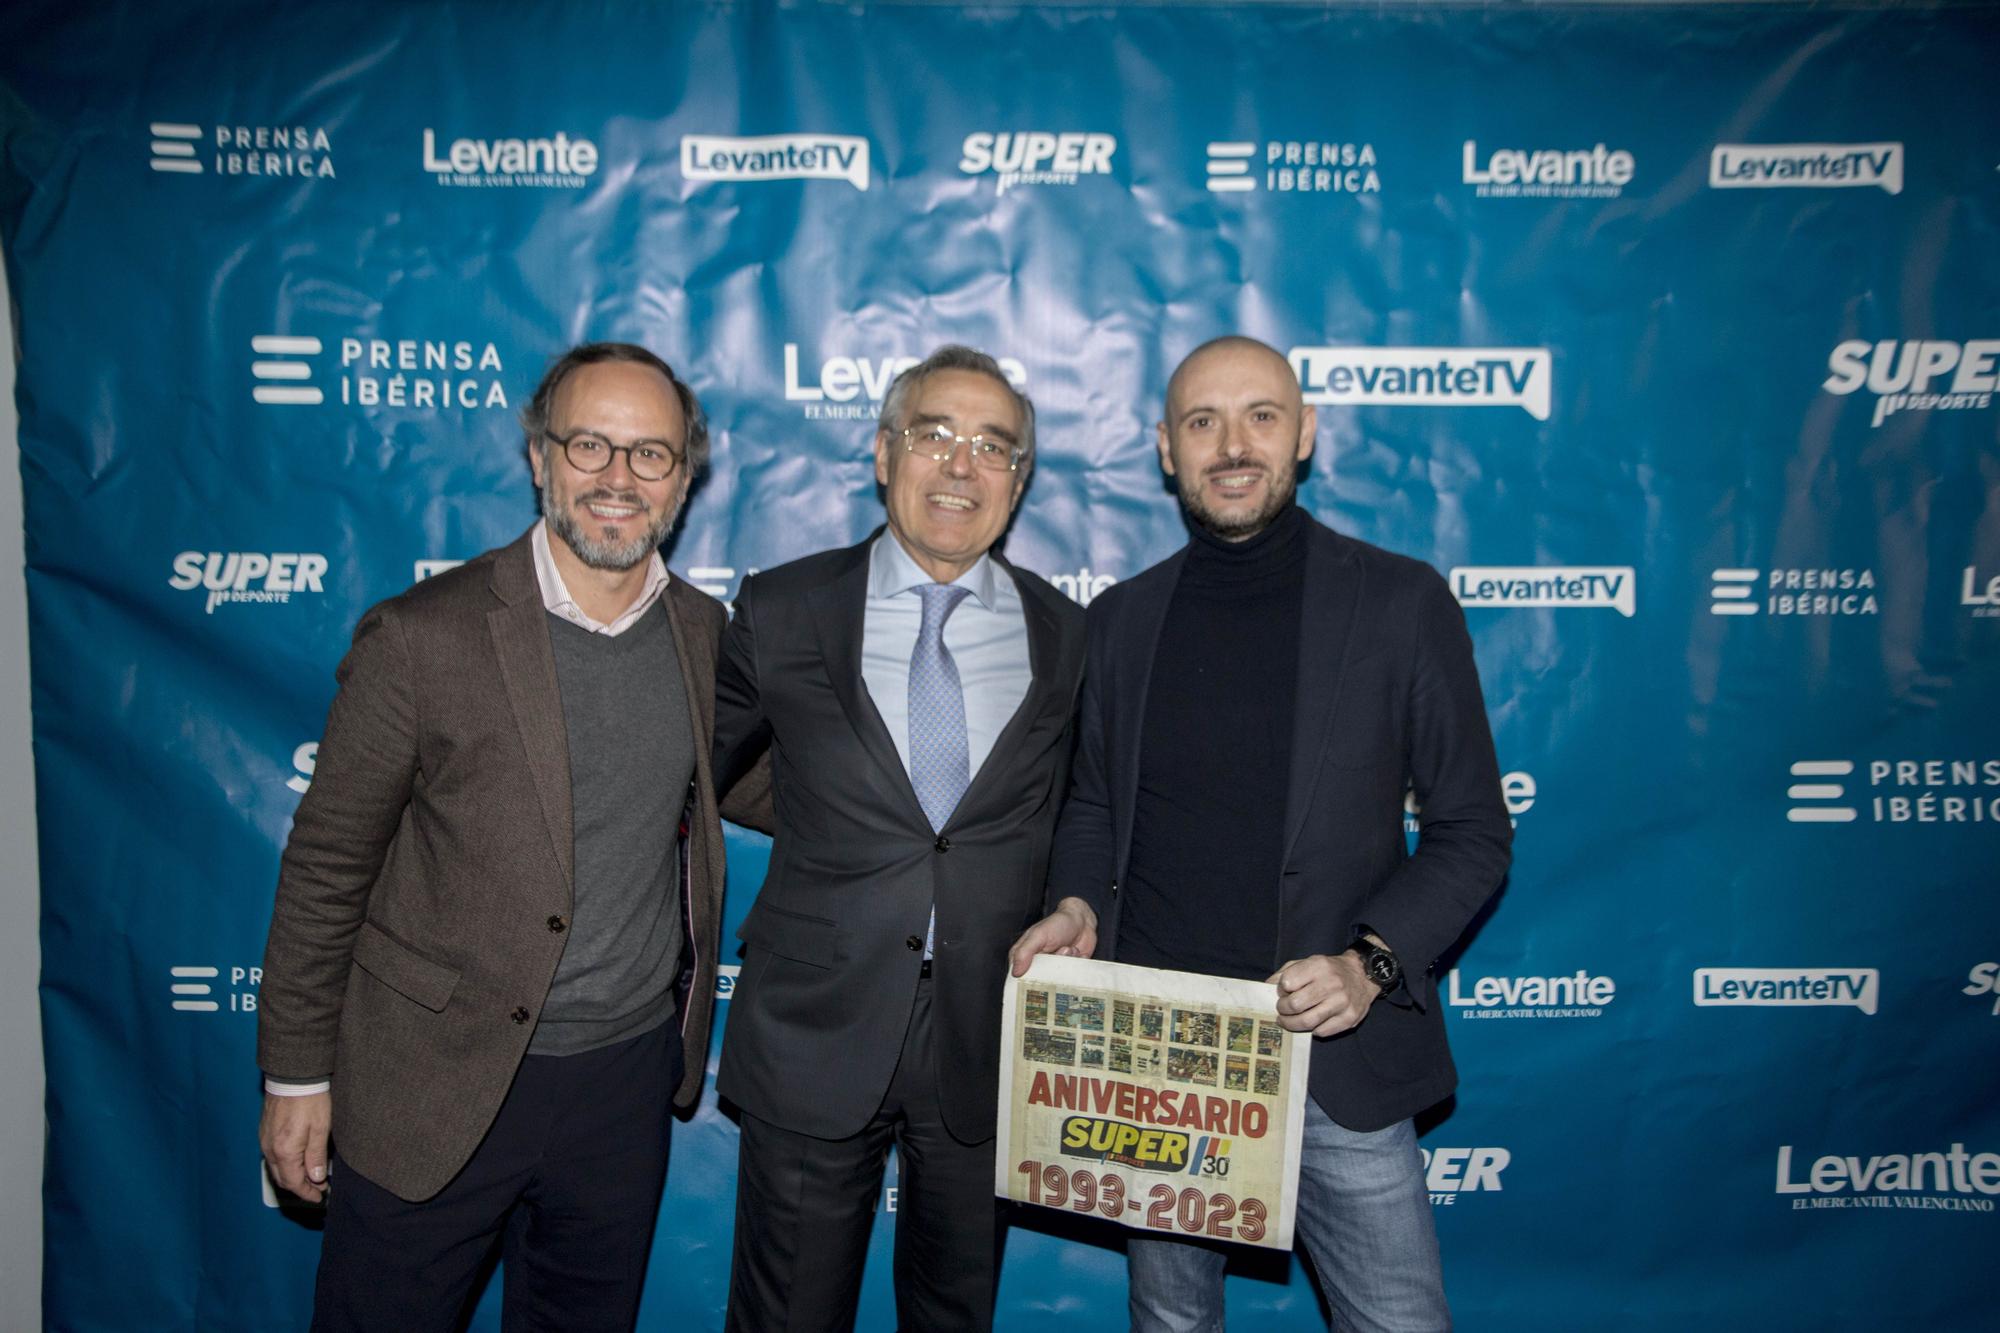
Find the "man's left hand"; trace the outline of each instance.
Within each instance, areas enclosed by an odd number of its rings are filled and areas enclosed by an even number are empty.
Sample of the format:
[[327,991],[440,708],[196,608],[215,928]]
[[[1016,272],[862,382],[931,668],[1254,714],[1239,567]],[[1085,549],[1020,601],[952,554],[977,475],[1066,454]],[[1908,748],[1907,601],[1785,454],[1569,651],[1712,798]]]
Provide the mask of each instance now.
[[1267,980],[1278,987],[1277,1011],[1282,1026],[1293,1031],[1309,1032],[1316,1037],[1330,1037],[1359,1025],[1382,990],[1368,978],[1358,957],[1350,951],[1335,955],[1313,955],[1286,963]]

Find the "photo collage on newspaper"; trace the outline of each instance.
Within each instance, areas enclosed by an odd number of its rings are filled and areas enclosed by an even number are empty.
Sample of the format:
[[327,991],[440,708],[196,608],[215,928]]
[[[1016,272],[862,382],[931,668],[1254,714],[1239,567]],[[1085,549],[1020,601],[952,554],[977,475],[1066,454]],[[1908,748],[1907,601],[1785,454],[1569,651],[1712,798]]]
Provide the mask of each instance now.
[[1290,1249],[1310,1044],[1279,1025],[1273,985],[1042,954],[1024,977],[1009,979],[1004,999],[995,1194],[1027,1203],[1107,1218],[1135,1229]]

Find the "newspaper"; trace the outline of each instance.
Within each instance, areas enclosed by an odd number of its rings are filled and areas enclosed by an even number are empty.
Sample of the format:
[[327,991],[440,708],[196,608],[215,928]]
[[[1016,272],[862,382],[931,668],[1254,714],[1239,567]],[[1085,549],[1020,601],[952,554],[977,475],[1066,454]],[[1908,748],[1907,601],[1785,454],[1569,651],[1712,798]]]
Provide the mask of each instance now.
[[1026,1203],[1105,1217],[1135,1229],[1291,1249],[1310,1043],[1277,1023],[1274,985],[1042,954],[1024,977],[1008,979],[1003,1004],[995,1194]]

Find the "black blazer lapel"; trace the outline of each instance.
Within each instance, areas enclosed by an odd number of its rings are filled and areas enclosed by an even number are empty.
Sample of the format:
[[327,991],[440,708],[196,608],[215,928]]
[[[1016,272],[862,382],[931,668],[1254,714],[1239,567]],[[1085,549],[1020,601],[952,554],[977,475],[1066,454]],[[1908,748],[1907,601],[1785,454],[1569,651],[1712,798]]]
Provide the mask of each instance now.
[[1314,521],[1310,534],[1301,607],[1301,629],[1295,711],[1296,725],[1292,744],[1285,821],[1284,863],[1288,864],[1312,805],[1313,789],[1327,745],[1327,730],[1335,712],[1344,671],[1354,641],[1354,621],[1364,593],[1362,565],[1348,556],[1342,537]]
[[930,827],[896,746],[863,681],[861,655],[869,569],[869,551],[879,531],[865,542],[848,550],[851,561],[829,581],[812,590],[808,597],[830,683],[868,755],[891,775],[895,789],[907,797],[906,813],[923,827]]
[[488,613],[488,625],[510,705],[514,714],[566,891],[574,898],[574,832],[567,740],[552,644],[528,541],[526,537],[510,545],[496,558],[489,587],[504,605]]
[[1113,775],[1111,797],[1117,852],[1116,877],[1122,882],[1129,859],[1131,833],[1135,816],[1142,733],[1151,675],[1166,615],[1187,553],[1184,548],[1129,586],[1126,631],[1120,638],[1112,668],[1113,680],[1102,694],[1118,706],[1122,716],[1118,722],[1106,717],[1107,770]]

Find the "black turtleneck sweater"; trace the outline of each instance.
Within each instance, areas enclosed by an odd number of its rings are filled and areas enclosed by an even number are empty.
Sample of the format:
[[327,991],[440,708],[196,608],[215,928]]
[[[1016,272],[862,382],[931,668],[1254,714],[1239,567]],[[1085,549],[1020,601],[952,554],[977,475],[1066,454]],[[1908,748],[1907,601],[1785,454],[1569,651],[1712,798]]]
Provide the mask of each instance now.
[[1196,527],[1166,615],[1151,672],[1140,746],[1137,800],[1117,943],[1120,962],[1260,980],[1276,970],[1283,827],[1295,714],[1301,610],[1309,521],[1293,504],[1256,537],[1230,544]]

